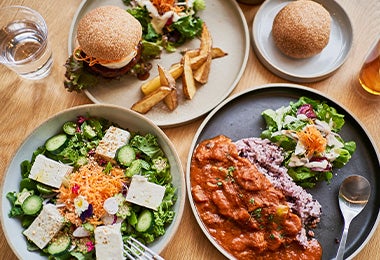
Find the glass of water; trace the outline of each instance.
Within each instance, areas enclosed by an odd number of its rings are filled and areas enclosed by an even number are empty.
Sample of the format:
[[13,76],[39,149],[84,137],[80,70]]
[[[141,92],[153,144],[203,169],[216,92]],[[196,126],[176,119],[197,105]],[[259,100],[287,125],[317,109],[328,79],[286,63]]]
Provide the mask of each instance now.
[[17,73],[19,75],[24,78],[31,79],[40,79],[46,77],[50,72],[53,63],[52,54],[48,41],[48,31],[46,23],[41,15],[36,11],[24,6],[9,6],[0,8],[0,62]]

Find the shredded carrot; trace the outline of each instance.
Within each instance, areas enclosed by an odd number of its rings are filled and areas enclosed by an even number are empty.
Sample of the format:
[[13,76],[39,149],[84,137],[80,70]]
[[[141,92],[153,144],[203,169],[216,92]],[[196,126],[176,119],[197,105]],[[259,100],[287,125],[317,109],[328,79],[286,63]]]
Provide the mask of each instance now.
[[60,186],[57,204],[65,204],[65,206],[59,208],[63,216],[71,222],[78,226],[82,223],[81,219],[75,212],[74,199],[80,195],[85,197],[88,203],[93,206],[93,216],[86,220],[96,226],[102,224],[101,218],[107,213],[103,208],[103,204],[106,199],[115,195],[121,192],[123,187],[123,182],[127,181],[122,170],[118,168],[114,168],[108,173],[103,172],[104,168],[94,162],[88,164],[83,166],[79,169],[68,176],[68,184]]
[[[81,61],[87,62],[90,65],[88,66],[93,66],[97,64],[103,64],[114,63],[119,61],[121,60],[106,60],[93,57],[87,55],[83,52],[82,51],[80,46],[79,46],[73,50],[73,56],[76,60]],[[84,57],[83,55],[84,53]]]
[[327,142],[327,141],[317,129],[315,126],[309,126],[304,129],[304,130],[297,132],[298,137],[301,142],[305,147],[306,151],[306,156],[311,157],[315,152],[320,153],[324,152],[326,148]]
[[151,0],[152,4],[156,7],[157,10],[161,15],[169,11],[173,11],[177,13],[181,12],[184,8],[184,7],[176,5],[176,0]]

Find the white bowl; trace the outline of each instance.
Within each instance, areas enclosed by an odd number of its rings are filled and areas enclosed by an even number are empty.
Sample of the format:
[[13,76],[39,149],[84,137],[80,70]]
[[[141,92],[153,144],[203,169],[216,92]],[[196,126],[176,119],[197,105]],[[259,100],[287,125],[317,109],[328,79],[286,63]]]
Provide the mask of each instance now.
[[174,208],[176,214],[174,220],[168,227],[165,235],[159,238],[149,246],[151,249],[159,253],[166,247],[174,235],[180,223],[183,212],[185,200],[185,185],[184,174],[180,159],[172,143],[162,130],[147,118],[133,111],[118,106],[95,104],[90,105],[84,105],[68,109],[57,114],[49,118],[33,131],[20,146],[5,172],[2,184],[1,191],[2,196],[1,203],[1,222],[4,234],[10,246],[18,258],[31,260],[48,259],[37,252],[31,252],[27,250],[26,239],[22,233],[23,229],[19,220],[15,218],[7,217],[12,206],[6,197],[7,192],[18,191],[21,178],[20,167],[20,163],[25,160],[30,160],[33,152],[40,146],[43,145],[47,138],[59,132],[64,122],[71,120],[75,120],[78,115],[88,115],[105,118],[123,128],[127,128],[132,131],[137,131],[143,134],[147,133],[151,133],[157,136],[161,147],[168,158],[171,166],[172,181],[177,190],[177,201]]

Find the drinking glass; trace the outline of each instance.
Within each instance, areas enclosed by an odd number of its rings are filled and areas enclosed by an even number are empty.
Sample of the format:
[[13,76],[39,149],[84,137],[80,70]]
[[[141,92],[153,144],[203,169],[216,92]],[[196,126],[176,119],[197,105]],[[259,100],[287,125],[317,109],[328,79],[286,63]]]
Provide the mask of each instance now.
[[359,73],[359,81],[361,86],[368,92],[375,95],[380,95],[380,35],[373,44],[368,53],[366,57]]
[[50,73],[53,61],[52,54],[48,41],[48,29],[46,23],[41,15],[36,11],[24,6],[7,6],[0,9],[0,62],[24,78],[31,79],[40,79],[45,77]]

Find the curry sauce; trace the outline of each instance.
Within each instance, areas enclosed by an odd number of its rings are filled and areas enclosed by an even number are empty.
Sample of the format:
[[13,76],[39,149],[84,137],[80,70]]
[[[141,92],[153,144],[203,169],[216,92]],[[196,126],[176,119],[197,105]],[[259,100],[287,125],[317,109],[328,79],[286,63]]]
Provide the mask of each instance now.
[[307,241],[306,245],[301,245],[296,236],[301,232],[303,224],[298,216],[291,212],[284,195],[280,190],[275,188],[265,176],[252,164],[245,158],[239,157],[236,145],[228,138],[224,136],[219,136],[202,142],[195,149],[192,159],[190,172],[191,191],[198,213],[209,232],[222,247],[237,259],[267,259],[271,258],[286,259],[321,259],[322,249],[319,243],[314,239]]

